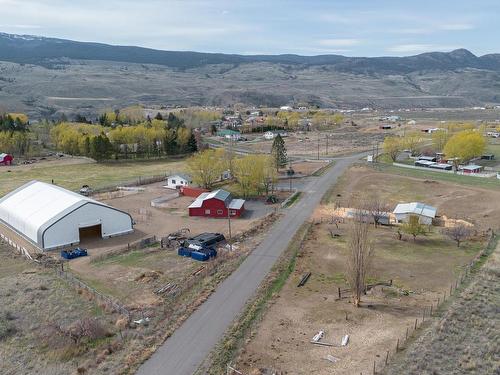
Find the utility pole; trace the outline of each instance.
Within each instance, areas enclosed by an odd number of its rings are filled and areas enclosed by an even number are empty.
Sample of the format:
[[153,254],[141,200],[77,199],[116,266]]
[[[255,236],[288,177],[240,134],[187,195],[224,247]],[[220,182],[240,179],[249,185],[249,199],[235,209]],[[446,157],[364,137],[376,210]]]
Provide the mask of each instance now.
[[231,253],[233,251],[232,242],[232,237],[231,224],[230,209],[228,204],[227,207],[228,222],[229,240],[229,244]]
[[320,134],[318,130],[317,149],[317,158],[319,161],[320,157]]

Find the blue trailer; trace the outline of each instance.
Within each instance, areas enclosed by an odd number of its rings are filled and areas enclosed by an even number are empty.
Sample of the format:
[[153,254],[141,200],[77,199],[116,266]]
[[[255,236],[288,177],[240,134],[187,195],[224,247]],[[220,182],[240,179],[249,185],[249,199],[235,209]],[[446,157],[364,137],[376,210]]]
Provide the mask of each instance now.
[[191,249],[184,247],[180,247],[178,250],[178,255],[186,257],[191,257],[192,251]]
[[64,259],[69,259],[67,260],[73,259],[79,257],[86,256],[88,255],[87,250],[88,249],[76,248],[75,249],[69,250],[62,250],[60,254]]
[[207,261],[211,258],[217,256],[217,252],[215,248],[211,247],[207,247],[193,246],[193,248],[180,247],[178,250],[178,255],[186,257],[190,257],[195,260],[202,261]]

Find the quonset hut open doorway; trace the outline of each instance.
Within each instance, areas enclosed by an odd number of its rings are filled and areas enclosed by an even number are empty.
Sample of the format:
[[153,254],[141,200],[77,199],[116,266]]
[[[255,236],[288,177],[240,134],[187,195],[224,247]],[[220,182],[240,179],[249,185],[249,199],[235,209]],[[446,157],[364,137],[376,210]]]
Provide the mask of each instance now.
[[102,224],[98,224],[96,225],[81,227],[79,229],[79,234],[80,244],[92,243],[93,242],[102,239]]

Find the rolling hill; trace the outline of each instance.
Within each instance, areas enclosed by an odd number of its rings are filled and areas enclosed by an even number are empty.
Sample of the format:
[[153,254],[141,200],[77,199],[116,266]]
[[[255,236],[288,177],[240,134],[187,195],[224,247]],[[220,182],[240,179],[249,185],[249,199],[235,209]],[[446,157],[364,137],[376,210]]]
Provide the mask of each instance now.
[[348,57],[337,55],[303,56],[295,55],[247,55],[170,51],[165,51],[129,46],[116,46],[43,37],[0,33],[0,105],[10,110],[25,111],[36,117],[56,117],[60,112],[92,114],[101,108],[139,103],[147,105],[230,105],[236,103],[271,106],[300,102],[330,107],[353,108],[367,106],[382,108],[417,107],[460,107],[500,102],[500,54],[477,56],[462,48],[448,53],[436,52],[404,57]]

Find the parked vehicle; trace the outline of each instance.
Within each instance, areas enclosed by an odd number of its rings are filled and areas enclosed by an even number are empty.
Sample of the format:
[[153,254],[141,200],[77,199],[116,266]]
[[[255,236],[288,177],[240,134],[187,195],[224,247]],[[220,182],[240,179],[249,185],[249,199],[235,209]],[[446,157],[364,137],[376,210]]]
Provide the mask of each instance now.
[[69,260],[69,259],[73,259],[78,257],[87,256],[88,254],[87,249],[77,248],[70,250],[62,250],[61,253],[61,257],[62,257]]
[[91,195],[92,191],[92,188],[88,185],[83,185],[81,189],[79,191],[80,194],[84,196],[88,196]]
[[196,236],[190,238],[185,241],[184,245],[186,246],[193,245],[197,245],[203,247],[207,247],[215,245],[218,243],[225,241],[225,238],[223,234],[219,233],[203,233]]

